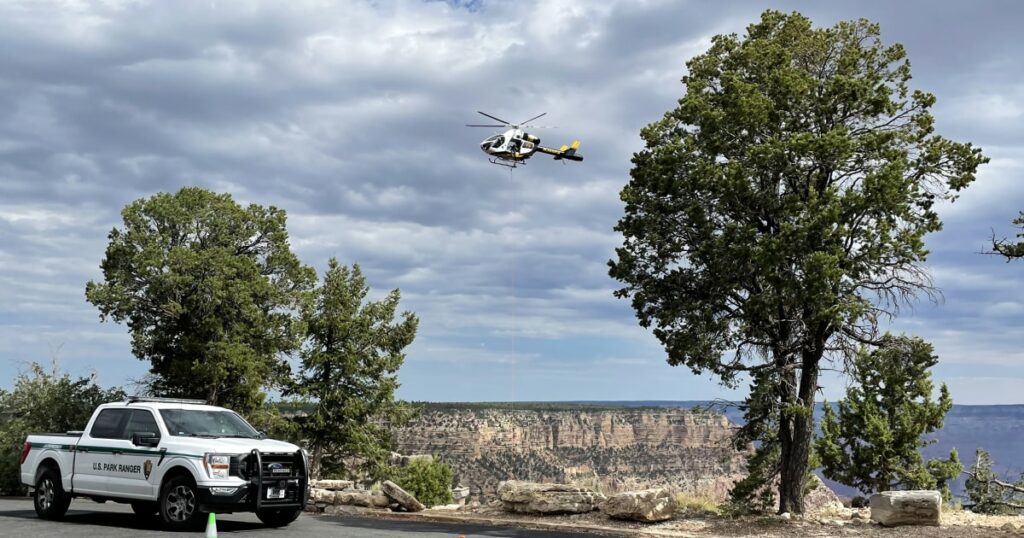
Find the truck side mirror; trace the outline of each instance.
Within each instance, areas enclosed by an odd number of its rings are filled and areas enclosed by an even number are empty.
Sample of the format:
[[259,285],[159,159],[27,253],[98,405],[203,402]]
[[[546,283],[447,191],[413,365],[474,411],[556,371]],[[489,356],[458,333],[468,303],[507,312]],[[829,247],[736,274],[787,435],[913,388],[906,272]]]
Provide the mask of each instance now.
[[138,446],[156,447],[159,444],[160,438],[156,433],[148,432],[137,432],[132,434],[132,441],[133,445]]

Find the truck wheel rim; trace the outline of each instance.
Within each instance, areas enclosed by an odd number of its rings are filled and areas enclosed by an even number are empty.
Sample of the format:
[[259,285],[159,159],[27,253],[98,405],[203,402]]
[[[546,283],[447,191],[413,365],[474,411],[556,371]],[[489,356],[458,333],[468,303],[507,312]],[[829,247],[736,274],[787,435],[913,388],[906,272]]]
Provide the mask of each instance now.
[[44,478],[41,482],[39,487],[37,496],[40,506],[44,511],[49,509],[53,503],[54,491],[54,486],[52,480],[48,478]]
[[193,513],[195,509],[195,495],[191,488],[183,485],[179,485],[170,492],[167,497],[167,512],[170,519],[180,522],[188,519]]

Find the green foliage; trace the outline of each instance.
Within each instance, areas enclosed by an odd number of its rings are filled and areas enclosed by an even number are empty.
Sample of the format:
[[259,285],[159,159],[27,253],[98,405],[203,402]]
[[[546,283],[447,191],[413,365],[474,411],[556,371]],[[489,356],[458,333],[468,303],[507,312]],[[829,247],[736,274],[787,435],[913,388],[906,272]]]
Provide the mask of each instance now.
[[968,473],[968,478],[965,483],[965,487],[968,497],[972,503],[971,511],[982,513],[1005,514],[1018,514],[1024,507],[1024,475],[1016,483],[1002,482],[993,469],[993,462],[988,452],[980,448],[976,452],[976,460]]
[[39,433],[61,433],[74,430],[83,430],[96,407],[101,404],[125,399],[126,395],[120,388],[103,389],[90,377],[73,378],[67,373],[60,374],[56,368],[48,372],[40,364],[34,363],[29,366],[29,372],[20,374],[12,391],[0,390],[0,494],[9,495],[23,494],[25,489],[20,483],[20,453],[27,435]]
[[1012,222],[1022,231],[1017,233],[1018,242],[1011,242],[1004,239],[1001,240],[993,238],[993,251],[1004,256],[1008,261],[1018,259],[1024,258],[1024,212],[1021,212],[1019,216]]
[[453,470],[447,463],[440,461],[413,460],[406,466],[388,468],[382,473],[384,477],[394,482],[417,499],[427,507],[452,503]]
[[777,499],[771,487],[778,478],[781,457],[778,420],[781,415],[778,402],[774,392],[776,383],[764,378],[773,374],[769,369],[755,373],[748,397],[741,408],[744,412],[745,426],[738,431],[734,441],[736,450],[747,451],[747,475],[730,489],[728,512],[735,514],[758,513],[768,512],[774,508]]
[[247,421],[258,430],[263,432],[271,439],[292,441],[298,444],[301,440],[299,426],[293,418],[282,415],[282,408],[287,409],[292,402],[265,402],[258,408],[253,410],[246,414]]
[[861,342],[876,338],[878,319],[895,315],[898,305],[930,286],[922,267],[927,255],[923,236],[942,228],[934,203],[952,198],[975,179],[976,169],[988,160],[971,144],[953,142],[934,133],[933,95],[909,89],[910,69],[902,45],[883,45],[878,25],[862,20],[841,22],[830,28],[815,28],[803,15],[768,11],[743,35],[714,36],[710,50],[687,62],[686,90],[677,107],[640,131],[647,147],[634,155],[630,181],[621,192],[626,212],[616,227],[624,241],[609,264],[611,276],[625,283],[616,296],[630,298],[641,326],[651,329],[667,351],[668,363],[715,375],[726,385],[735,386],[748,375],[774,386],[763,394],[778,404],[758,407],[775,415],[754,422],[777,421],[778,431],[770,441],[779,443],[781,509],[802,512],[801,481],[806,474],[812,428],[811,418],[821,361],[852,356]]
[[848,390],[846,398],[838,403],[838,413],[825,404],[820,436],[815,445],[815,450],[822,463],[824,476],[867,493],[904,489],[941,489],[948,499],[949,493],[946,482],[957,477],[963,469],[955,449],[947,460],[933,459],[925,463],[919,450],[932,442],[923,437],[941,428],[946,414],[953,406],[946,384],[941,385],[938,401],[934,400],[930,369],[938,362],[931,345],[920,339],[886,334],[877,349],[860,351],[855,358],[851,374],[854,383]]
[[122,210],[123,227],[111,230],[103,266],[104,282],[88,282],[85,297],[100,310],[101,318],[128,323],[134,356],[151,363],[150,391],[159,395],[199,398],[246,413],[262,407],[262,388],[281,384],[290,371],[280,354],[297,348],[299,341],[292,312],[315,279],[315,271],[301,264],[289,248],[285,211],[253,204],[243,208],[227,194],[218,194],[199,188],[188,187],[174,194],[162,193],[135,201]]
[[404,350],[415,338],[419,319],[411,312],[402,312],[400,321],[395,320],[401,292],[393,290],[382,301],[365,301],[369,288],[359,266],[343,267],[332,257],[314,301],[304,307],[302,314],[307,330],[307,345],[302,352],[301,371],[289,392],[309,402],[310,412],[299,419],[302,434],[312,454],[312,473],[335,474],[356,469],[342,469],[345,459],[354,457],[369,474],[376,474],[385,463],[393,443],[388,427],[404,424],[411,417],[409,407],[395,401],[394,395],[399,385],[396,374],[404,361]]

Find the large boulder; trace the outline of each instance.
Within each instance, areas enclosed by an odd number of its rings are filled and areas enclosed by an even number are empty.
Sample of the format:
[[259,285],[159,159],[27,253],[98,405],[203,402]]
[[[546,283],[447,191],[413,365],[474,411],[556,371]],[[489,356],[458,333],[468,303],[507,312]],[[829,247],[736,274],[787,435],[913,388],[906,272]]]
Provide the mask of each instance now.
[[390,498],[407,511],[412,512],[418,512],[424,510],[425,506],[421,503],[412,495],[408,493],[392,481],[387,480],[382,483],[382,490],[385,495]]
[[923,525],[938,526],[940,522],[941,505],[942,499],[940,492],[931,490],[914,490],[910,491],[891,491],[873,495],[869,500],[871,519],[884,526]]
[[810,480],[811,484],[810,491],[804,496],[804,511],[808,513],[819,513],[840,512],[844,511],[844,506],[840,498],[816,475],[812,475]]
[[334,500],[335,492],[324,489],[315,488],[311,490],[310,499],[311,503],[329,504],[333,504]]
[[323,480],[311,480],[310,487],[314,489],[320,489],[334,491],[339,491],[348,489],[354,486],[353,481],[343,480],[321,479]]
[[563,484],[546,484],[514,480],[500,483],[497,493],[505,510],[518,513],[553,514],[584,513],[596,510],[597,504],[606,499],[604,495],[587,489]]
[[452,493],[453,503],[460,505],[465,505],[470,495],[470,488],[462,486],[452,488]]
[[387,508],[391,501],[386,495],[369,491],[350,490],[335,492],[334,505],[345,505],[372,508]]
[[600,510],[610,517],[618,519],[623,519],[644,522],[654,522],[667,520],[672,517],[677,507],[675,499],[668,490],[657,488],[638,491],[620,493],[610,497],[599,506]]

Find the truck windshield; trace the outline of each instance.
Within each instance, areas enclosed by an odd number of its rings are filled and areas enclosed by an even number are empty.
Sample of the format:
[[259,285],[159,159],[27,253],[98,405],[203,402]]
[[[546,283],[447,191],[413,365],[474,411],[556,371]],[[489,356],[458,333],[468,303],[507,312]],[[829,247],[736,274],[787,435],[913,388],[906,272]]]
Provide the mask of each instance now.
[[181,409],[163,409],[159,411],[171,436],[223,437],[260,438],[261,434],[235,413],[228,411],[196,410]]

